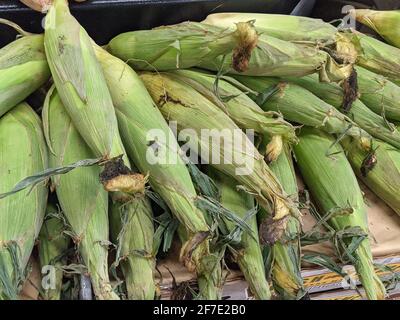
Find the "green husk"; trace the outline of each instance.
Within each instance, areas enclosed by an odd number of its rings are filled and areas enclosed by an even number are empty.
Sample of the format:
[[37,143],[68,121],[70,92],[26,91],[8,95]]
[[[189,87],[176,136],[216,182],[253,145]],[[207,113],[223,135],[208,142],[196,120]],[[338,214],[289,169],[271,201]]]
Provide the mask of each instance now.
[[341,113],[332,106],[328,104],[307,90],[293,83],[288,83],[275,78],[236,76],[237,79],[246,86],[258,93],[258,96],[252,95],[250,96],[260,105],[263,110],[278,112],[282,113],[285,119],[299,124],[317,128],[331,134],[335,134],[339,136],[346,135],[354,137],[366,150],[370,150],[370,144],[371,136],[359,127],[348,117]]
[[400,121],[400,110],[399,106],[400,96],[400,87],[383,76],[376,74],[361,67],[357,67],[359,92],[360,94],[360,100],[374,112],[391,120]]
[[389,45],[376,39],[353,30],[354,31],[340,33],[337,42],[336,55],[346,61],[353,62],[373,72],[386,76],[392,81],[400,82],[400,49]]
[[112,100],[100,65],[97,59],[93,48],[92,41],[84,29],[70,13],[67,0],[54,0],[46,16],[44,43],[49,64],[57,91],[75,127],[96,156],[107,160],[122,156],[125,166],[116,164],[117,168],[108,166],[102,176],[103,185],[107,191],[118,192],[129,194],[144,193],[145,177],[129,173],[129,162],[118,131],[118,125]]
[[[241,233],[240,241],[235,249],[231,246],[229,247],[237,262],[256,299],[261,300],[269,300],[271,297],[268,281],[266,279],[265,271],[261,249],[258,236],[258,232],[257,219],[256,215],[248,216],[254,208],[255,202],[253,197],[242,192],[238,192],[236,188],[236,181],[230,177],[217,171],[210,167],[208,171],[209,176],[213,179],[219,189],[221,204],[226,208],[233,212],[250,226],[252,233],[245,231]],[[230,233],[234,231],[237,227],[233,222],[225,220],[225,223]]]
[[[108,196],[99,181],[100,168],[94,165],[93,167],[79,168],[65,175],[56,176],[52,178],[53,186],[57,193],[61,208],[71,228],[71,234],[89,274],[91,278],[93,289],[97,299],[118,299],[111,286],[108,274],[108,245],[109,241]],[[56,91],[52,88],[48,94],[43,110],[43,119],[48,146],[54,152],[50,154],[50,167],[59,167],[83,159],[93,158],[93,153],[76,130]]]
[[[48,192],[45,184],[40,184],[29,193],[21,192],[0,200],[0,300],[17,299],[21,286],[25,279],[27,264],[42,224],[45,212]],[[4,193],[13,188],[15,184],[24,178],[47,169],[47,150],[40,120],[33,110],[23,102],[0,118],[0,193]]]
[[[294,128],[277,114],[265,112],[243,92],[227,81],[223,79],[218,79],[215,75],[193,70],[178,70],[170,73],[191,86],[210,100],[214,102],[216,106],[220,107],[238,126],[244,130],[253,130],[261,137],[266,137],[274,142],[277,138],[288,143],[295,143],[297,140]],[[268,162],[273,161],[278,157],[281,150],[279,144],[270,143],[266,148]]]
[[347,151],[346,154],[357,176],[377,195],[393,209],[396,213],[400,215],[400,197],[398,196],[400,188],[400,151],[386,143],[376,140],[373,143],[373,155],[376,160],[372,170],[365,172],[363,166],[365,160],[369,154],[368,152],[355,148],[346,148],[351,142],[347,140],[343,140],[342,143],[345,147]]
[[[302,298],[306,293],[301,272],[301,248],[300,239],[301,227],[299,218],[293,217],[289,217],[283,239],[279,241],[270,248],[272,257],[271,262],[271,274],[274,287],[276,291],[282,299],[289,300],[297,300]],[[282,185],[286,193],[292,197],[294,201],[298,202],[298,187],[292,159],[290,146],[286,144],[283,151],[276,161],[270,164],[271,169]]]
[[[186,142],[184,146],[190,150],[190,157],[194,153],[202,156],[202,163],[210,164],[219,171],[231,176],[241,184],[243,188],[254,195],[261,205],[273,216],[273,220],[279,220],[290,214],[298,215],[297,208],[293,203],[284,193],[280,185],[250,140],[222,110],[191,87],[165,74],[157,74],[143,73],[141,77],[164,117],[169,121],[176,121],[180,137],[178,139]],[[279,232],[271,234],[271,241],[276,241],[280,236]],[[222,135],[224,143],[220,144]],[[213,143],[217,139],[217,143]]]
[[233,28],[237,22],[254,21],[254,25],[258,31],[269,36],[288,41],[299,42],[324,43],[334,43],[337,30],[334,26],[319,19],[298,16],[260,13],[245,13],[228,12],[224,13],[216,13],[208,15],[206,19],[202,22],[208,24],[217,26],[223,28]]
[[[132,69],[123,62],[97,47],[96,51],[103,68],[115,106],[121,133],[130,156],[138,168],[143,172],[149,173],[149,182],[152,187],[164,200],[173,213],[185,228],[187,233],[187,242],[183,246],[180,259],[191,271],[200,268],[201,262],[196,258],[202,259],[202,253],[209,254],[209,244],[206,236],[200,244],[194,243],[198,248],[193,247],[192,240],[207,234],[210,232],[202,212],[196,207],[195,200],[197,195],[188,170],[179,153],[179,147],[171,130],[153,101],[139,77]],[[152,153],[149,144],[157,141],[157,152]],[[191,250],[200,251],[193,254]],[[155,136],[150,135],[153,130]],[[214,288],[215,292],[220,289]]]
[[[305,182],[322,214],[323,219],[329,217],[328,224],[335,230],[336,244],[344,243],[337,248],[342,256],[347,258],[355,267],[366,293],[367,299],[376,300],[385,298],[385,288],[374,270],[373,259],[368,238],[368,227],[366,210],[362,193],[352,169],[340,145],[334,145],[334,156],[326,156],[326,150],[330,148],[335,139],[331,136],[317,129],[304,127],[301,132],[299,145],[293,146],[297,162]],[[346,232],[349,233],[344,237]]]
[[[63,273],[62,266],[66,264],[65,255],[70,243],[69,239],[64,232],[66,228],[61,218],[56,216],[57,210],[54,205],[48,204],[45,220],[39,235],[39,241],[38,246],[39,258],[42,274],[44,270],[49,271],[50,281],[50,288],[44,288],[43,298],[46,300],[60,300],[63,281]],[[52,270],[48,270],[49,267],[55,268]]]
[[[382,98],[376,93],[368,95],[373,97],[369,104],[374,106],[375,110],[371,111],[362,101],[370,99],[361,92],[374,92],[373,84],[377,87],[379,84],[371,79],[372,83],[365,78],[365,72],[371,73],[365,69],[357,68],[359,88],[361,93],[361,100],[357,99],[348,106],[344,105],[345,92],[343,88],[337,84],[331,83],[320,83],[316,77],[312,75],[300,78],[290,78],[287,80],[303,87],[311,92],[327,103],[344,112],[343,108],[348,108],[347,114],[351,119],[372,136],[387,142],[400,149],[400,132],[383,117],[379,116],[383,112],[376,113],[378,106],[378,99],[382,106],[380,110],[381,112],[383,107],[382,101],[390,100],[390,94],[387,98]],[[389,116],[385,107],[385,112],[384,116]],[[397,107],[399,115],[400,113],[400,108]]]
[[399,48],[400,48],[400,10],[393,10],[379,11],[367,9],[357,9],[350,12],[355,17],[357,21],[367,26],[375,31],[387,41],[390,44]]
[[0,49],[0,117],[19,103],[23,101],[32,93],[41,87],[50,77],[50,72],[44,51],[43,40],[43,35],[26,35]]
[[212,61],[218,57],[233,52],[232,60],[227,63],[235,69],[240,69],[242,63],[246,63],[250,54],[257,42],[258,37],[251,23],[239,23],[233,31],[209,25],[196,22],[186,22],[178,24],[160,27],[150,30],[143,30],[124,33],[119,35],[111,40],[107,48],[110,53],[129,63],[135,70],[164,71],[178,69],[183,69],[197,66],[203,61]]
[[[247,68],[240,72],[240,74],[251,76],[272,76],[276,77],[297,76],[304,76],[309,74],[318,73],[321,82],[336,82],[347,78],[351,75],[352,66],[349,64],[340,65],[326,52],[319,49],[318,46],[311,46],[304,44],[298,44],[291,42],[278,39],[265,34],[261,34],[256,47],[252,52]],[[229,64],[230,58],[230,54],[226,58],[222,57],[218,57],[212,60],[204,60],[198,65],[208,70],[238,74],[238,72],[232,69]]]
[[152,209],[149,200],[143,196],[139,196],[136,198],[132,199],[129,206],[122,206],[115,204],[111,207],[112,212],[110,216],[112,241],[118,243],[118,247],[116,260],[121,266],[124,276],[129,300],[152,300],[155,298],[156,288],[154,276],[155,264],[155,258],[153,254],[153,239],[154,235],[153,216]]

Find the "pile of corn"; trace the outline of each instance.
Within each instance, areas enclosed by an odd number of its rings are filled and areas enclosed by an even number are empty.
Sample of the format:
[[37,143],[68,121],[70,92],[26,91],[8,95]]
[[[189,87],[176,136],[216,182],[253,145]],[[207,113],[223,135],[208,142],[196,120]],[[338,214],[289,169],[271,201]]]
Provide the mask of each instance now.
[[[387,297],[385,285],[376,273],[370,246],[366,204],[360,186],[361,181],[400,215],[400,132],[397,123],[400,119],[400,47],[400,13],[357,10],[350,14],[377,31],[387,43],[353,30],[341,30],[320,20],[300,17],[245,13],[212,14],[203,22],[188,22],[118,35],[103,47],[97,46],[69,10],[67,0],[54,0],[47,13],[44,34],[28,34],[10,21],[0,21],[16,29],[22,36],[0,50],[0,299],[18,299],[29,276],[31,254],[38,255],[43,277],[40,298],[48,300],[93,298],[79,290],[79,283],[89,278],[94,298],[101,300],[150,300],[159,298],[162,279],[157,278],[156,264],[169,249],[174,238],[181,244],[180,261],[197,279],[197,286],[192,287],[186,283],[174,283],[172,296],[176,299],[221,299],[223,286],[229,272],[226,261],[234,263],[242,272],[254,299],[308,299],[301,273],[302,252],[305,236],[302,230],[302,210],[311,211],[330,236],[315,241],[331,241],[337,251],[336,263],[354,265],[363,289],[362,298],[376,300]],[[37,90],[46,93],[41,106],[31,107],[24,101]],[[299,191],[297,179],[301,177],[306,186]],[[202,135],[203,131],[212,132],[206,140]]]

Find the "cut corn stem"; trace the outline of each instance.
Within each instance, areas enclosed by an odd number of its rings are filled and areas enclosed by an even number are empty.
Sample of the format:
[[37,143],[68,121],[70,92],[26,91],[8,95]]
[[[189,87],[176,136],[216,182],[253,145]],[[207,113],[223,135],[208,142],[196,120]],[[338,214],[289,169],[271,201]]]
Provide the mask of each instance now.
[[[363,196],[354,173],[340,145],[335,145],[332,156],[327,156],[326,151],[335,140],[332,136],[313,128],[304,127],[301,132],[299,145],[294,146],[295,155],[304,180],[323,216],[330,215],[328,222],[330,226],[336,233],[337,243],[345,243],[337,248],[340,254],[353,263],[366,293],[367,298],[373,300],[385,299],[386,292],[384,286],[374,270],[373,260],[368,237],[368,228],[366,208],[364,202]],[[355,234],[344,238],[340,235],[343,230]],[[359,246],[353,249],[355,241],[360,241]],[[359,234],[354,228],[359,229],[364,235]]]

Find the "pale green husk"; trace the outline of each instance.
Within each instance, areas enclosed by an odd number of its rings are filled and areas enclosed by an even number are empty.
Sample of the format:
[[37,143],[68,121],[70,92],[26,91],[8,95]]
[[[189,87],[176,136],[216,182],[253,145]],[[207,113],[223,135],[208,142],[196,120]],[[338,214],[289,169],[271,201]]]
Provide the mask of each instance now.
[[[25,279],[26,268],[36,239],[41,228],[45,212],[48,192],[46,186],[42,183],[29,192],[20,192],[0,200],[0,300],[17,299],[22,284]],[[9,191],[22,179],[47,169],[47,150],[42,130],[42,125],[39,118],[27,103],[22,103],[0,118],[0,194]]]
[[[268,281],[266,279],[265,271],[261,249],[258,237],[258,232],[257,219],[256,215],[248,217],[248,215],[254,208],[255,202],[253,197],[243,192],[238,192],[236,188],[236,181],[230,177],[217,171],[213,168],[209,168],[208,174],[215,182],[219,190],[221,203],[225,208],[229,209],[249,225],[251,229],[251,235],[248,231],[244,231],[241,235],[239,246],[236,250],[231,250],[244,276],[250,287],[251,292],[253,293],[256,299],[263,300],[269,300],[271,297]],[[230,233],[237,227],[232,221],[224,221]]]
[[[57,208],[51,204],[48,204],[46,213],[46,217],[39,235],[38,251],[39,253],[39,260],[42,273],[45,271],[49,272],[48,276],[50,276],[50,287],[47,289],[43,288],[43,298],[46,300],[60,300],[63,282],[63,272],[62,267],[66,264],[65,255],[70,243],[68,236],[64,233],[66,227],[61,217],[56,216],[57,212]],[[55,268],[52,271],[49,267]]]
[[[361,95],[361,100],[358,99],[353,102],[347,114],[351,119],[372,136],[387,142],[400,149],[400,132],[384,118],[379,115],[384,110],[384,116],[389,118],[389,114],[384,106],[388,105],[390,110],[396,110],[400,115],[400,108],[396,107],[390,108],[390,104],[392,101],[389,94],[385,99],[377,92],[379,83],[365,78],[365,72],[371,73],[365,69],[357,68],[359,88]],[[341,111],[343,106],[344,92],[342,87],[337,84],[331,83],[320,83],[315,76],[312,75],[300,78],[289,78],[288,80],[301,86],[308,90],[329,104]],[[368,102],[368,106],[373,106],[375,110],[372,111],[363,101]],[[384,90],[385,85],[383,81],[380,89]],[[381,105],[381,112],[375,113]],[[374,92],[374,94],[368,94],[369,92]],[[367,93],[364,97],[363,92]],[[385,103],[389,100],[389,104]]]
[[[109,236],[108,203],[108,194],[103,188],[99,181],[100,167],[93,167],[79,168],[65,175],[56,176],[52,178],[53,186],[56,190],[62,211],[70,226],[74,241],[91,278],[93,288],[97,299],[118,299],[111,286],[108,274],[108,248]],[[82,159],[89,159],[94,157],[93,153],[76,130],[57,93],[53,88],[48,94],[43,110],[43,119],[48,145],[54,153],[50,153],[50,167],[56,167],[64,166]]]
[[25,98],[42,86],[50,77],[50,72],[44,51],[43,40],[43,35],[27,35],[15,41],[0,49],[0,117],[19,103],[25,100]]
[[[334,155],[327,156],[326,152],[335,140],[332,136],[313,128],[304,127],[301,132],[299,145],[293,146],[297,162],[308,189],[310,190],[314,200],[320,210],[322,217],[331,213],[331,217],[328,221],[329,225],[338,233],[344,230],[358,227],[365,233],[367,237],[362,240],[353,254],[355,267],[366,293],[367,298],[373,300],[384,299],[386,294],[384,286],[374,270],[373,259],[368,238],[368,228],[366,209],[363,196],[354,173],[340,145],[334,145]],[[346,250],[350,250],[350,246],[354,245],[355,237],[345,239]]]

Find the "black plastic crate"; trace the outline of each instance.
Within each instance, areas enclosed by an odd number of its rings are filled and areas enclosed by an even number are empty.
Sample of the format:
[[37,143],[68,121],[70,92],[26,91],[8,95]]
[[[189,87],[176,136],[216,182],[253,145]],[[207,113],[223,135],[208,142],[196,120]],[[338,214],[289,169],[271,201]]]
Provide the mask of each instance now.
[[[139,29],[146,29],[162,25],[178,23],[186,20],[201,21],[210,13],[226,11],[241,12],[261,12],[289,14],[295,9],[296,14],[303,15],[309,15],[314,0],[196,0],[90,0],[79,4],[71,2],[71,10],[74,15],[86,29],[93,39],[100,44],[105,44],[113,37],[123,32]],[[43,32],[42,23],[44,15],[33,11],[15,0],[4,1],[0,0],[0,17],[14,21],[28,31],[38,33]],[[0,26],[0,47],[15,39],[15,33],[8,27]]]

